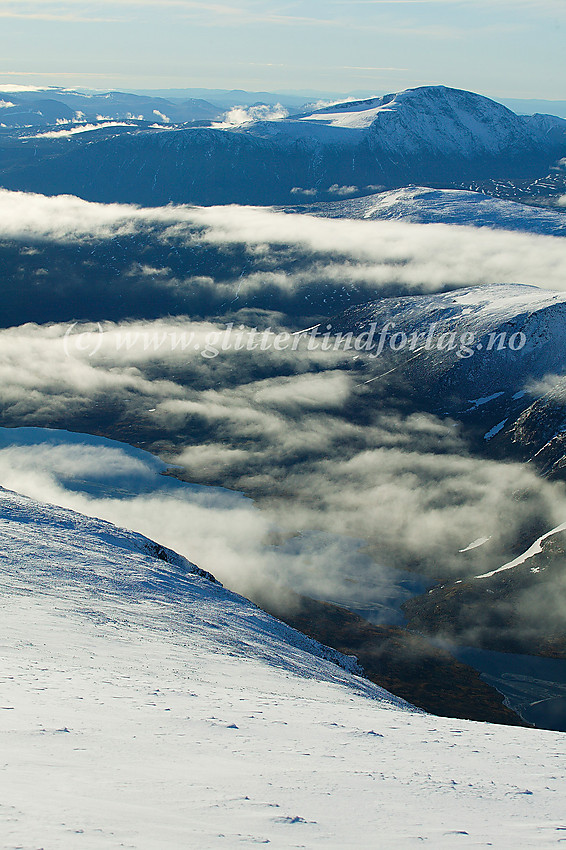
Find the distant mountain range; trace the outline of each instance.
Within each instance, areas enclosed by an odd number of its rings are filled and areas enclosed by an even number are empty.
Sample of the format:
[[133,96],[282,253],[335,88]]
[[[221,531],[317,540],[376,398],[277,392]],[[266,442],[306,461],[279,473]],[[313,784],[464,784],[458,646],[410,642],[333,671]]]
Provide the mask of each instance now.
[[[373,193],[377,188],[416,184],[450,186],[456,182],[494,178],[524,178],[542,176],[566,153],[566,121],[552,116],[519,116],[495,101],[464,91],[439,86],[418,88],[373,99],[336,104],[277,119],[257,120],[259,115],[241,116],[238,126],[224,123],[216,127],[178,126],[178,116],[164,113],[165,105],[154,99],[128,113],[129,126],[110,127],[107,120],[124,114],[114,107],[118,95],[106,95],[107,109],[97,101],[97,126],[58,125],[49,134],[5,129],[0,137],[2,180],[4,187],[52,194],[67,193],[102,202],[123,201],[155,205],[170,203],[225,204],[289,204],[311,199],[334,200],[344,195]],[[71,121],[70,109],[78,110],[81,97],[71,106],[61,103],[45,108],[51,121]],[[204,115],[210,106],[200,102],[185,106]],[[8,117],[21,106],[3,106]]]
[[162,97],[119,92],[90,94],[54,88],[37,91],[0,92],[0,126],[13,128],[42,127],[60,124],[62,129],[65,124],[99,121],[129,119],[164,124],[217,119],[225,110],[221,105],[212,103],[200,98],[186,98],[174,101]]

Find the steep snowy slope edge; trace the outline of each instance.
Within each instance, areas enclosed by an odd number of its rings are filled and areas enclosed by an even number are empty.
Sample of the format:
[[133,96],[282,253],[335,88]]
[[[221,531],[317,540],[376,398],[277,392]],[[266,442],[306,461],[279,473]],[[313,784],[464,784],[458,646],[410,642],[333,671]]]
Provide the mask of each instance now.
[[[104,521],[87,517],[66,509],[38,503],[28,498],[0,488],[0,538],[2,545],[0,568],[6,580],[10,579],[16,586],[29,592],[72,598],[82,595],[108,597],[116,601],[146,601],[178,606],[198,603],[216,611],[216,621],[226,623],[230,635],[234,628],[242,631],[242,623],[255,626],[250,637],[258,648],[273,641],[282,641],[301,651],[329,661],[352,673],[361,673],[355,658],[345,656],[307,637],[269,616],[247,600],[223,588],[211,574],[200,569],[183,557],[137,533],[124,530]],[[378,688],[376,691],[398,704],[406,704]],[[278,647],[276,657],[282,653]]]

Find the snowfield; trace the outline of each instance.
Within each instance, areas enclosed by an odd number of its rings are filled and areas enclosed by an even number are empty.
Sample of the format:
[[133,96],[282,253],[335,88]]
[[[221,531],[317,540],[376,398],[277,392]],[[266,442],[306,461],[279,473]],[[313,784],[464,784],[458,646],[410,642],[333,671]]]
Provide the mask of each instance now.
[[297,208],[302,212],[328,218],[382,221],[403,221],[425,224],[447,224],[470,227],[483,227],[499,230],[515,231],[562,237],[566,235],[566,211],[559,209],[546,209],[486,195],[473,191],[408,186],[394,190],[375,193],[361,197],[308,205]]
[[566,738],[560,734],[437,718],[421,713],[354,674],[355,662],[324,648],[278,622],[202,574],[187,561],[138,535],[63,509],[47,506],[0,489],[0,552],[2,647],[0,714],[0,837],[4,850],[146,848],[236,848],[267,844],[275,848],[404,848],[553,847],[566,840],[563,770]]

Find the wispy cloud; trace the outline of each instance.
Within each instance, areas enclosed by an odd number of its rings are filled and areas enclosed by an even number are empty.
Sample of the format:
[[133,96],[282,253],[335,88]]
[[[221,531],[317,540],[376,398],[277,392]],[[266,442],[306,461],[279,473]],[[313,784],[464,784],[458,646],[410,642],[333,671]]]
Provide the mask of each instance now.
[[383,72],[384,71],[407,72],[411,69],[398,67],[379,66],[375,67],[369,66],[337,66],[342,70],[365,71]]
[[[377,30],[385,34],[421,35],[439,39],[455,38],[465,35],[465,30],[442,21],[406,21],[401,18],[402,10],[425,8],[479,8],[485,11],[498,9],[531,10],[539,14],[566,15],[566,4],[561,0],[450,0],[331,0],[325,6],[323,12],[314,15],[301,13],[307,4],[282,8],[277,4],[268,2],[206,3],[199,0],[98,0],[88,3],[65,0],[35,0],[25,3],[17,3],[12,0],[0,0],[0,18],[37,20],[74,23],[116,23],[143,16],[143,10],[163,9],[182,17],[189,17],[200,25],[217,27],[260,24],[278,26],[347,28],[357,30]],[[351,10],[372,7],[390,13],[387,20],[363,20]],[[473,30],[484,30],[483,24]],[[130,9],[129,15],[123,14]]]
[[0,17],[11,18],[21,18],[81,23],[86,22],[124,22],[126,17],[95,17],[92,13],[93,8],[103,10],[111,6],[113,11],[131,9],[135,18],[139,18],[143,9],[165,9],[176,12],[178,16],[189,18],[204,26],[248,26],[257,24],[290,27],[327,27],[360,30],[377,29],[383,33],[426,34],[432,37],[443,38],[461,34],[460,30],[442,25],[412,25],[357,20],[350,15],[337,15],[328,11],[316,16],[281,12],[276,6],[268,4],[246,3],[235,5],[199,2],[199,0],[132,0],[100,0],[95,4],[76,4],[68,0],[56,4],[48,0],[35,0],[24,5],[7,0],[0,0]]
[[[101,73],[78,71],[79,72],[61,71],[38,71],[16,70],[0,70],[0,77],[30,77],[34,79],[46,76],[55,76],[61,78],[70,78],[76,80],[78,76],[86,78],[101,79],[119,78],[124,75],[113,73]],[[30,86],[23,84],[1,84],[0,91],[5,93],[10,92],[15,93],[20,92],[45,91],[51,88],[57,88],[57,86],[46,85],[44,86]]]
[[109,15],[103,12],[110,7],[104,2],[98,4],[101,8],[103,14],[97,14],[98,10],[93,8],[94,4],[78,4],[70,2],[61,2],[55,3],[50,0],[35,0],[31,2],[17,3],[12,0],[0,0],[0,19],[15,19],[77,23],[115,23],[125,20],[113,14]]
[[563,0],[329,0],[329,5],[342,6],[362,5],[373,6],[450,6],[454,7],[463,6],[468,6],[490,8],[532,8],[538,11],[565,11]]
[[123,19],[106,17],[96,17],[78,16],[71,13],[65,14],[30,12],[13,12],[0,10],[0,18],[5,19],[32,20],[55,22],[82,23],[112,23],[127,22]]
[[287,117],[289,113],[280,103],[273,106],[262,105],[249,107],[238,106],[234,107],[226,112],[221,121],[216,123],[215,126],[220,128],[225,127],[233,127],[256,121],[269,121],[278,120]]
[[135,124],[120,122],[103,122],[96,124],[85,124],[65,129],[53,130],[23,137],[21,138],[28,139],[55,138],[63,138],[87,132],[115,127],[125,127],[136,126]]
[[[74,24],[91,24],[95,23],[108,24],[129,23],[132,18],[132,14],[125,14],[126,8],[134,9],[134,5],[127,0],[118,0],[112,3],[101,0],[96,3],[77,3],[70,0],[54,3],[49,0],[35,0],[29,3],[16,3],[9,0],[0,0],[0,19],[8,20],[17,20]],[[198,3],[193,4],[177,3],[172,0],[165,0],[158,4],[150,0],[146,2],[142,1],[135,6],[176,6],[180,8],[199,9],[207,9],[206,5]],[[217,12],[214,7],[208,7],[212,14],[222,14],[225,7],[217,7]],[[123,14],[115,14],[116,7],[122,7]],[[234,12],[230,7],[230,13]]]
[[181,11],[205,11],[213,15],[225,15],[236,16],[245,15],[251,7],[212,3],[198,2],[198,0],[100,0],[88,3],[78,3],[73,0],[60,0],[56,3],[51,0],[35,0],[25,3],[14,2],[13,0],[0,0],[0,16],[7,17],[27,17],[70,18],[78,20],[109,19],[105,16],[99,19],[95,13],[100,9],[117,8],[121,7],[134,9],[147,7],[158,8],[175,8]]

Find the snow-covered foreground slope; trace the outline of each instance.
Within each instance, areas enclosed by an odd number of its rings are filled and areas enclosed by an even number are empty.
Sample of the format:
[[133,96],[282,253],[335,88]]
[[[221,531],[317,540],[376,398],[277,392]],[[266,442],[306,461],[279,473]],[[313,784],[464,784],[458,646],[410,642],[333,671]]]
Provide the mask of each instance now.
[[565,838],[560,770],[566,746],[563,735],[435,718],[418,712],[326,659],[323,649],[197,573],[182,559],[134,534],[0,490],[2,648],[1,683],[0,829],[3,848],[229,848],[269,843],[271,847],[410,848],[429,843],[431,847],[552,847]]

